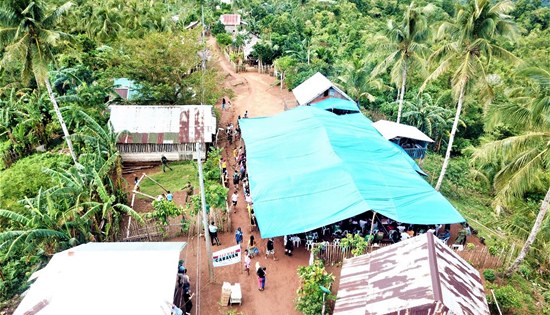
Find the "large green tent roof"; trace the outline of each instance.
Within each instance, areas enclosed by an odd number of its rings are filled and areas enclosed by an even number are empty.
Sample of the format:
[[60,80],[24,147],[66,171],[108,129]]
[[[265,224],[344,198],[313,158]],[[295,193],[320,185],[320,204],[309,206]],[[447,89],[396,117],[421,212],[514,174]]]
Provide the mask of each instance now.
[[373,126],[371,121],[359,113],[340,116],[316,107],[302,106],[272,117],[243,119],[239,121],[247,153],[247,164],[255,212],[262,237],[271,237],[308,231],[372,210],[400,222],[415,224],[435,224],[464,222],[463,218],[448,201],[418,174],[418,166],[403,150],[381,136]]

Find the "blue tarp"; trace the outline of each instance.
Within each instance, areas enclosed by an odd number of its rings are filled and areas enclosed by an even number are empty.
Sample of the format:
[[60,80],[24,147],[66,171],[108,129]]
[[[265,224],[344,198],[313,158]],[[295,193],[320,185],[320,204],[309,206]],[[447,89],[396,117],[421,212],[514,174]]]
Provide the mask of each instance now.
[[400,222],[416,224],[456,223],[466,221],[449,202],[417,173],[418,167],[403,150],[381,136],[373,126],[371,121],[359,113],[339,116],[325,110],[309,106],[302,106],[273,117],[243,119],[239,121],[247,153],[247,164],[255,212],[262,238],[305,232],[372,210]]

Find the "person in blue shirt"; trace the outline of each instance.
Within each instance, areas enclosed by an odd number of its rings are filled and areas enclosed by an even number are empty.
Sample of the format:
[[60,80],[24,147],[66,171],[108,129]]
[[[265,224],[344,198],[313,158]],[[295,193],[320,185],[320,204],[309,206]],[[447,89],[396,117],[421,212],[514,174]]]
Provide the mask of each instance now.
[[238,244],[242,243],[243,239],[243,235],[242,231],[240,227],[238,227],[235,233],[235,235],[236,243]]
[[173,194],[169,191],[167,191],[166,199],[171,202],[172,200],[173,202]]

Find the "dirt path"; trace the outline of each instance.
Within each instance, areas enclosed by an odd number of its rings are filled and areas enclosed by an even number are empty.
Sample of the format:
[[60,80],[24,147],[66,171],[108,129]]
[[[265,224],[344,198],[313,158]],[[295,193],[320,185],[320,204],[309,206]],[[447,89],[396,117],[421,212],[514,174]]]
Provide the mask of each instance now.
[[[266,240],[261,239],[258,231],[251,231],[243,194],[239,190],[239,199],[236,212],[231,214],[232,227],[230,232],[220,234],[221,246],[214,246],[213,251],[235,245],[234,232],[238,226],[242,228],[245,243],[253,234],[257,241],[260,254],[252,259],[250,275],[243,272],[242,263],[215,269],[215,282],[209,284],[207,262],[203,239],[182,237],[175,240],[189,242],[181,257],[185,260],[191,279],[193,292],[199,290],[194,305],[193,314],[226,314],[231,310],[245,314],[301,314],[295,310],[294,301],[299,282],[296,272],[298,266],[308,264],[309,252],[302,248],[298,249],[292,258],[284,255],[282,238],[275,238],[275,249],[278,260],[265,259]],[[253,72],[235,73],[228,61],[221,57],[221,52],[215,47],[215,39],[210,38],[209,43],[213,51],[214,64],[220,68],[225,74],[224,86],[236,92],[234,98],[224,97],[231,102],[231,106],[223,111],[220,126],[224,127],[231,122],[236,125],[237,117],[248,111],[248,117],[271,116],[284,110],[283,100],[294,100],[293,94],[285,90],[281,91],[273,78],[266,74],[260,74]],[[219,305],[222,282],[240,283],[243,296],[243,304],[229,307]],[[254,267],[257,261],[267,269],[266,291],[259,292]],[[220,143],[224,146],[223,154],[229,163],[228,168],[230,177],[237,165],[231,151],[239,144]],[[216,106],[221,111],[221,98]],[[229,195],[235,188],[231,185]]]

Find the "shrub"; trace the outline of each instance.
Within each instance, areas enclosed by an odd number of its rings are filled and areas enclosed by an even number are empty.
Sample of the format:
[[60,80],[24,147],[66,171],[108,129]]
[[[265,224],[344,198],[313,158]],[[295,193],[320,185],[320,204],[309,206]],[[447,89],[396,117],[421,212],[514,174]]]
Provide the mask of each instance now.
[[[327,273],[322,262],[317,259],[312,266],[300,266],[298,269],[298,274],[301,280],[301,286],[297,292],[298,296],[296,302],[296,309],[306,315],[316,315],[321,314],[323,306],[323,299],[324,293],[320,286],[327,288],[329,288],[334,280],[334,276]],[[329,300],[334,300],[336,296],[330,294],[325,297],[325,303]]]
[[215,36],[218,44],[221,46],[227,46],[232,44],[232,40],[231,35],[230,35],[226,33],[222,33]]
[[501,309],[505,311],[510,311],[515,308],[518,308],[522,306],[523,294],[510,285],[505,285],[507,286],[500,287],[494,290],[495,296]]
[[487,269],[483,271],[483,275],[486,281],[493,282],[496,278],[496,276],[494,270],[490,269]]

